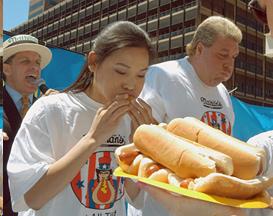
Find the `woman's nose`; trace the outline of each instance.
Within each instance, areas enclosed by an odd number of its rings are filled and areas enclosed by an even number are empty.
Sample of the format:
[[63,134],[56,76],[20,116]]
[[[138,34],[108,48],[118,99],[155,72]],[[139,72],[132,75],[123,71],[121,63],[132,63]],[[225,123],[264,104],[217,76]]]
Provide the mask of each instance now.
[[135,88],[136,84],[135,80],[132,78],[130,79],[129,79],[124,82],[122,87],[125,89],[129,90],[133,90]]

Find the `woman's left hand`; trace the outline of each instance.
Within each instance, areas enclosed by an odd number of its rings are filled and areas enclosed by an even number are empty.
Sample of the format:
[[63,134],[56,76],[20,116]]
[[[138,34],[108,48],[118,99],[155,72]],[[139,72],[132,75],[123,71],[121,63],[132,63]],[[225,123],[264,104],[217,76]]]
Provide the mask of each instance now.
[[45,96],[61,93],[57,90],[53,89],[49,89],[42,95]]
[[142,125],[143,124],[158,124],[158,122],[153,118],[152,114],[152,110],[151,108],[146,102],[139,98],[136,99],[131,101],[130,102],[130,108],[129,112],[128,112],[131,119],[131,130],[130,141],[132,141],[132,138],[134,133],[138,126]]

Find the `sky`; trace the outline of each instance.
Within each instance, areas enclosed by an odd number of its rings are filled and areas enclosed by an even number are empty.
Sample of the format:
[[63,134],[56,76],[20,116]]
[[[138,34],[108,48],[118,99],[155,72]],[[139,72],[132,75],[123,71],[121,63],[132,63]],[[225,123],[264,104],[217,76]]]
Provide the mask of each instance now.
[[28,18],[29,0],[3,0],[3,15],[4,13],[3,20],[3,28],[8,31],[12,28],[13,28],[26,21]]

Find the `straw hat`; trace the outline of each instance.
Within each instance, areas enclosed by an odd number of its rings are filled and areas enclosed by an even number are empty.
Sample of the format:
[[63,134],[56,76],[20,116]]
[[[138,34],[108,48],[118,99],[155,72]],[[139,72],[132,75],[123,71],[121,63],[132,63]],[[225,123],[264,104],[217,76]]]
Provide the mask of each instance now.
[[3,51],[4,53],[3,58],[3,62],[4,62],[10,57],[14,55],[19,52],[27,51],[31,51],[35,52],[39,54],[41,58],[41,69],[43,69],[50,61],[52,57],[52,54],[50,50],[45,46],[41,45],[38,43],[38,39],[30,35],[25,35],[21,34],[23,35],[17,35],[10,38],[3,42]]

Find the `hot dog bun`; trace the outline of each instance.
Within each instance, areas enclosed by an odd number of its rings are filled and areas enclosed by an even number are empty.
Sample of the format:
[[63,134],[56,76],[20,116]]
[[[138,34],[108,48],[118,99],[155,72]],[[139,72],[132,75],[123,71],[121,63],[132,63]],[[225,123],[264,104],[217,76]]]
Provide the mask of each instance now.
[[159,123],[159,125],[157,126],[164,128],[162,129],[167,129],[167,124],[165,123]]
[[227,155],[220,152],[199,144],[195,142],[182,138],[183,139],[188,142],[192,143],[193,145],[198,146],[199,154],[209,158],[215,161],[216,167],[217,172],[224,173],[222,174],[232,175],[234,170],[232,158]]
[[237,199],[248,199],[264,191],[269,187],[273,185],[273,178],[269,178],[263,177],[258,178],[249,180],[244,180],[231,176],[226,175],[219,173],[212,173],[205,177],[198,178],[189,184],[189,189],[190,189],[209,194],[227,197]]
[[183,180],[184,179],[179,177],[173,173],[170,173],[168,176],[168,183],[177,187],[180,187],[180,184]]
[[147,157],[143,157],[140,163],[140,164],[138,172],[138,176],[147,178],[162,182],[168,183],[168,175],[170,172],[170,170],[164,168],[157,163],[151,159]]
[[217,129],[212,128],[201,121],[192,117],[186,117],[184,118],[178,118],[171,121],[168,125],[167,130],[177,135],[191,140],[220,152],[224,153],[232,158],[234,167],[234,171],[233,175],[239,178],[244,179],[251,179],[255,177],[263,168],[263,164],[265,164],[265,154],[264,150],[249,145],[239,140],[228,135]]
[[170,173],[168,176],[168,183],[171,185],[173,185],[177,187],[181,187],[187,189],[188,189],[188,185],[194,180],[191,178],[183,179],[179,177],[173,173]]
[[179,176],[183,178],[193,177],[193,178],[207,175],[210,173],[216,172],[216,163],[212,160],[207,157],[200,155],[200,149],[188,142],[172,134],[166,130],[158,126],[154,125],[142,125],[137,128],[134,134],[133,140],[135,145],[141,152],[174,172]]
[[115,154],[116,159],[120,167],[126,172],[130,174],[137,175],[141,159],[143,158],[143,156],[135,146],[134,144],[129,144],[120,147],[116,149]]
[[[219,173],[211,173],[204,177],[193,179],[186,177],[180,177],[168,169],[163,167],[163,166],[152,159],[141,154],[137,147],[133,144],[123,146],[118,148],[115,153],[120,166],[127,173],[154,180],[171,184],[179,187],[188,188],[188,189],[206,193],[208,194],[237,199],[249,199],[256,195],[265,191],[269,187],[273,186],[273,178],[260,177],[255,179],[245,180]],[[203,146],[196,149],[194,148],[201,145],[192,142],[191,147],[196,150],[196,154],[199,155],[201,150],[203,155],[207,151],[213,157],[218,158],[220,162],[223,159],[217,155],[216,156],[212,155],[219,152],[213,151],[208,151],[211,150]],[[165,133],[170,134],[169,132],[164,129],[157,127]],[[184,140],[172,134],[173,137],[183,141]],[[187,164],[191,162],[191,160],[187,160]],[[173,156],[168,157],[172,159],[174,155],[172,151]],[[183,150],[187,152],[188,148]],[[193,171],[196,167],[192,167]],[[153,143],[149,144],[153,146]]]

